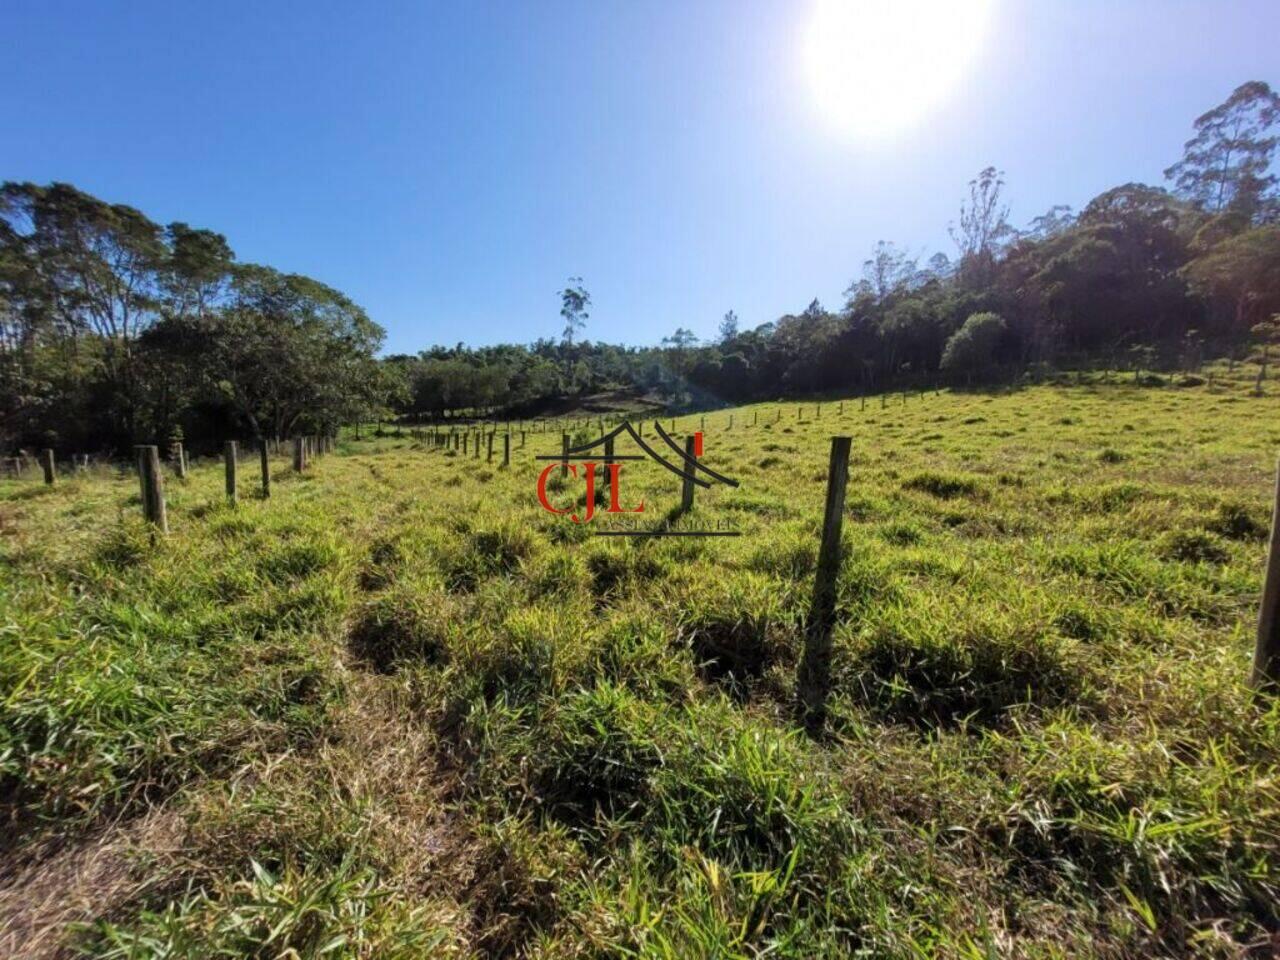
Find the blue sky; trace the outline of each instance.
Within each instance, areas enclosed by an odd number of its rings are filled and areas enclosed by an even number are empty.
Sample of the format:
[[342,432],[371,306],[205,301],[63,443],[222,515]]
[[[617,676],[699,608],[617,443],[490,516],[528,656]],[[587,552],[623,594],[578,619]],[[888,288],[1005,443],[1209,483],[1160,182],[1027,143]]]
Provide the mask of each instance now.
[[[0,137],[3,179],[69,182],[111,201],[132,203],[160,222],[179,220],[224,232],[240,258],[311,275],[346,291],[388,330],[387,350],[411,352],[434,343],[526,341],[559,333],[557,292],[570,275],[583,275],[595,301],[588,338],[651,344],[681,325],[707,337],[731,307],[749,327],[801,309],[814,297],[833,307],[877,240],[886,238],[917,252],[953,251],[946,230],[975,171],[991,163],[1005,170],[1014,221],[1021,225],[1056,202],[1080,207],[1104,188],[1132,180],[1160,183],[1162,169],[1177,158],[1195,117],[1249,78],[1280,82],[1280,4],[1265,2],[997,0],[968,69],[929,113],[893,136],[861,138],[841,134],[819,110],[805,73],[803,37],[813,9],[806,0],[474,3],[207,3],[8,0],[0,78],[7,95]],[[930,67],[904,58],[900,69],[909,82]]]

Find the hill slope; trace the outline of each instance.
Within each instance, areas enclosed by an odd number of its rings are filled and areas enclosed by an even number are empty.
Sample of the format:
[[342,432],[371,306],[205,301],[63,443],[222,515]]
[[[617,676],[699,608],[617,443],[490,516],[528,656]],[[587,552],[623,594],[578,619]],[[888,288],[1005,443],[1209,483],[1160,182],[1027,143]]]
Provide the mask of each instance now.
[[[557,454],[558,436],[516,435],[511,468],[492,463],[414,438],[348,441],[300,477],[277,461],[271,500],[223,504],[221,464],[197,465],[186,484],[168,479],[171,536],[153,545],[138,519],[137,479],[105,469],[46,488],[28,480],[0,482],[0,769],[11,821],[0,903],[0,952],[51,955],[72,941],[96,956],[301,953],[343,956],[720,956],[1000,956],[1231,955],[1268,937],[1278,890],[1280,712],[1255,710],[1241,684],[1247,673],[1280,425],[1280,401],[1232,384],[1217,391],[1104,385],[844,403],[765,405],[707,415],[704,461],[741,485],[697,490],[695,513],[675,525],[733,527],[737,538],[608,539],[538,507],[536,454]],[[828,437],[853,436],[828,732],[807,738],[792,711],[826,480]],[[624,465],[623,507],[645,501],[644,523],[658,523],[679,501],[679,481],[657,464]],[[552,503],[568,503],[582,488],[552,478]],[[255,489],[256,463],[242,464],[241,489]]]

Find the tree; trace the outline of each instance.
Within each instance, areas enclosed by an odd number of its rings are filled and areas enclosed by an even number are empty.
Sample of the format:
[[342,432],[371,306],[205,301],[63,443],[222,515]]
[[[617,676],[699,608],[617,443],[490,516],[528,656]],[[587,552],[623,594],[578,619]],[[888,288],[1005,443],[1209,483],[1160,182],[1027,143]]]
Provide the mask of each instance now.
[[739,323],[737,315],[733,310],[729,310],[722,319],[719,325],[719,338],[721,343],[728,343],[733,340],[738,336]]
[[1193,290],[1207,298],[1224,304],[1231,316],[1229,332],[1236,342],[1242,341],[1256,322],[1280,309],[1280,226],[1270,225],[1255,228],[1225,239],[1200,256],[1187,263],[1183,271]]
[[1008,207],[1001,202],[1001,191],[1004,186],[1003,173],[990,166],[981,171],[969,184],[969,201],[961,205],[958,226],[954,224],[948,229],[958,248],[960,258],[959,273],[962,280],[977,287],[990,281],[996,257],[1005,241],[1013,234],[1008,221]]
[[663,339],[662,343],[671,348],[670,352],[674,355],[670,367],[678,377],[686,377],[690,369],[689,353],[691,348],[697,343],[697,336],[690,330],[679,326],[673,334]]
[[1277,140],[1275,131],[1280,121],[1280,98],[1264,81],[1250,81],[1239,86],[1226,101],[1197,118],[1193,124],[1197,134],[1186,142],[1182,159],[1165,170],[1165,178],[1174,180],[1177,190],[1185,197],[1204,209],[1214,213],[1237,212],[1248,222],[1258,222],[1274,214],[1274,191],[1278,178],[1269,172]]
[[591,297],[585,288],[581,277],[570,277],[569,284],[561,293],[561,305],[560,315],[564,319],[563,342],[567,345],[573,345],[576,334],[584,328],[589,315],[589,309],[592,304]]
[[380,370],[374,356],[383,339],[383,330],[367,318],[363,310],[337,291],[317,281],[255,265],[242,265],[235,270],[228,306],[202,316],[173,316],[148,334],[148,344],[184,365],[189,379],[202,385],[207,396],[232,408],[256,436],[285,437],[301,425],[329,431],[365,412],[385,406],[396,383]]
[[881,240],[877,243],[870,258],[863,262],[861,279],[851,284],[845,291],[846,297],[851,301],[859,297],[867,298],[876,303],[882,303],[892,295],[907,290],[917,279],[919,272],[916,259],[897,249],[893,243]]
[[1027,231],[1022,234],[1023,237],[1038,241],[1044,241],[1062,233],[1075,224],[1076,218],[1069,205],[1055,204],[1045,213],[1032,220]]
[[209,230],[193,229],[184,223],[176,222],[169,225],[164,232],[170,254],[163,266],[162,283],[167,294],[166,307],[170,312],[203,316],[224,297],[230,286],[234,256],[224,236]]
[[941,359],[941,369],[965,373],[967,377],[993,363],[998,349],[1007,332],[1007,325],[999,315],[989,312],[971,314],[961,327],[947,340]]
[[91,334],[102,346],[99,362],[114,430],[131,437],[138,433],[139,386],[135,349],[139,337],[158,319],[162,293],[161,276],[168,253],[161,228],[132,207],[106,203],[67,184],[55,183],[47,187],[9,182],[0,187],[0,211],[10,235],[21,238],[34,269],[26,276],[28,303],[39,303],[45,325],[72,339]]

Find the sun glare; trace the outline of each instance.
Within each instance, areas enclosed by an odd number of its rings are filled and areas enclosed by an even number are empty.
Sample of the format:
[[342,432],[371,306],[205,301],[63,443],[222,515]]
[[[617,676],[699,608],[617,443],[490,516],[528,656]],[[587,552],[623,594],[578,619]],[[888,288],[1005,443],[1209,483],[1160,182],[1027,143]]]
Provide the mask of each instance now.
[[950,96],[983,43],[992,0],[817,0],[803,39],[803,64],[816,104],[824,119],[842,134],[862,140],[890,137],[920,122]]

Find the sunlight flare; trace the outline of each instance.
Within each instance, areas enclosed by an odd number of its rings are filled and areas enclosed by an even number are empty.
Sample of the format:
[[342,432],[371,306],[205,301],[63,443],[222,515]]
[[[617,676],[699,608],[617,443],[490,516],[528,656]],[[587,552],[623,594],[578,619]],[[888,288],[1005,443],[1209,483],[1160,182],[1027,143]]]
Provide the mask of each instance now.
[[859,140],[890,137],[920,122],[951,95],[982,47],[993,0],[817,0],[803,38],[803,66],[817,109],[827,123],[839,133]]

